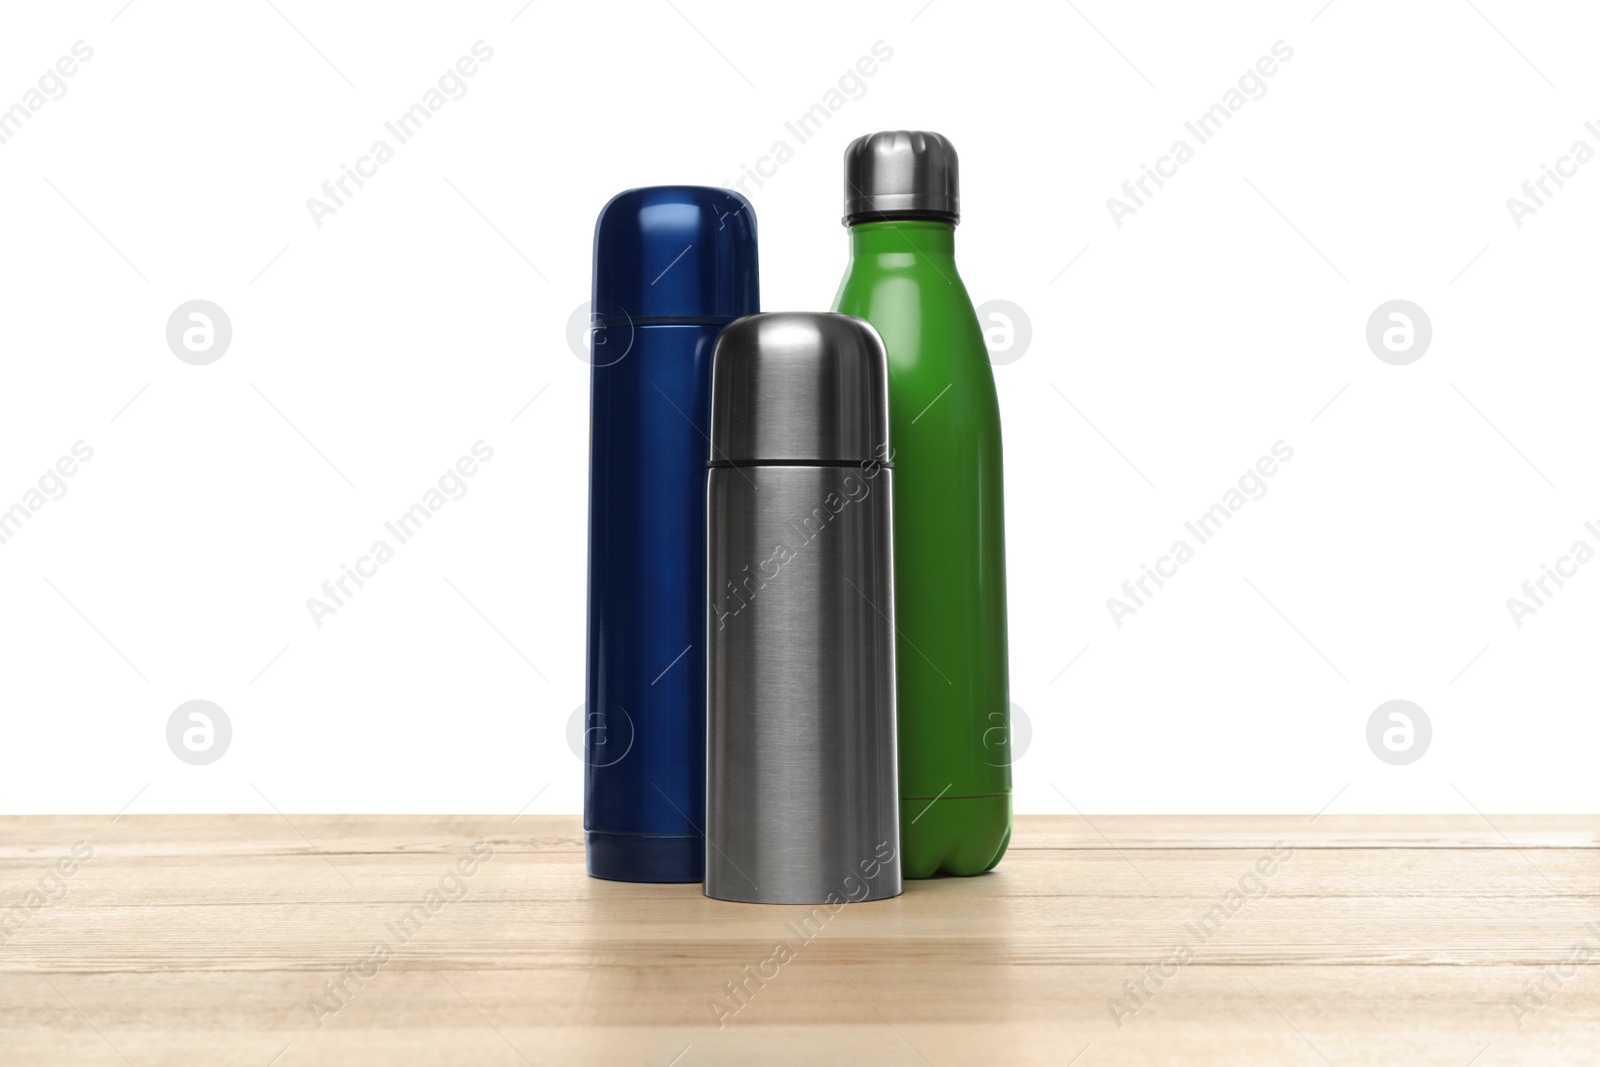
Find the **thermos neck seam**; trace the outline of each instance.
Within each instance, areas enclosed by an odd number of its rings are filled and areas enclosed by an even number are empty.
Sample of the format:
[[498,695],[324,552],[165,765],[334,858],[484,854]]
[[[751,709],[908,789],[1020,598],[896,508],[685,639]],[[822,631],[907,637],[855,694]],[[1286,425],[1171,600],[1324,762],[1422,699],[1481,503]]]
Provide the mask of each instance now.
[[905,211],[889,211],[865,210],[844,216],[843,225],[852,230],[860,226],[878,223],[917,222],[944,224],[953,228],[959,224],[959,216],[945,213]]
[[841,460],[781,459],[741,460],[721,459],[707,462],[707,469],[739,469],[765,467],[861,468],[875,466],[889,470],[893,470],[893,464],[870,458]]
[[596,320],[595,327],[619,327],[630,326],[636,328],[651,326],[725,326],[735,320],[738,316],[647,316],[637,317],[626,316],[619,318],[603,318]]

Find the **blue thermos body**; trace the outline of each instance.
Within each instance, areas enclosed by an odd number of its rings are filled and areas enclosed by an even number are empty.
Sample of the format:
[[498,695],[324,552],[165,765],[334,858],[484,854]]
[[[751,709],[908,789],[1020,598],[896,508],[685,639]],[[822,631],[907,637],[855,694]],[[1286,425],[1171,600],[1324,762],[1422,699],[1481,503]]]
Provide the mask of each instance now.
[[756,223],[749,201],[729,189],[662,185],[622,192],[605,205],[596,224],[590,345],[591,413],[585,764],[585,830],[588,873],[593,877],[636,882],[697,882],[703,878],[705,811],[705,670],[706,466],[713,346],[724,324],[759,310]]

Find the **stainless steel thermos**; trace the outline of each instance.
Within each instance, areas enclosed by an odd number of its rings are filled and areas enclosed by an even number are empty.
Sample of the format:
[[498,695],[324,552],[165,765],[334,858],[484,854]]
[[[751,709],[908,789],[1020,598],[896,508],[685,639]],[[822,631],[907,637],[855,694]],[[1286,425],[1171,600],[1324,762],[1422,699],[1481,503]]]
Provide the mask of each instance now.
[[694,882],[702,879],[705,727],[704,695],[705,455],[709,418],[712,345],[724,324],[758,309],[756,227],[749,201],[729,190],[690,186],[664,186],[624,191],[604,206],[595,228],[592,334],[587,699],[584,714],[586,852],[591,876],[629,881]]
[[895,641],[887,365],[883,343],[862,319],[830,313],[785,313],[744,316],[722,330],[713,355],[706,507],[706,835],[704,893],[712,898],[761,903],[837,903],[894,897],[901,892],[895,710]]

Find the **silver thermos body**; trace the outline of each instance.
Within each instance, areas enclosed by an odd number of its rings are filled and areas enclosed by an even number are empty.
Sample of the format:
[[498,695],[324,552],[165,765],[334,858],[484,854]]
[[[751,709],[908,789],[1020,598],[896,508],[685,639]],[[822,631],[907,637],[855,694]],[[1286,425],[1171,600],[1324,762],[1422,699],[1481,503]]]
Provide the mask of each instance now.
[[892,480],[885,350],[877,332],[862,319],[827,312],[748,315],[723,328],[713,355],[707,511],[707,842],[704,893],[712,898],[759,903],[832,904],[895,897],[901,892],[896,744],[895,647],[891,512]]

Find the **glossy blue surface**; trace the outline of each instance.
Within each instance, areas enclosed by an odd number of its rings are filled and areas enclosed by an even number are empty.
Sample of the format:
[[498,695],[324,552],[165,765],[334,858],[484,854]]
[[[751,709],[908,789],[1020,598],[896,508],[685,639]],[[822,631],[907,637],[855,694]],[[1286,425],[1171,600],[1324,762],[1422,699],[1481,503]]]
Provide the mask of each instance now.
[[699,318],[724,322],[759,310],[755,216],[749,202],[732,190],[690,186],[658,186],[629,190],[614,197],[602,211],[596,230],[594,312],[605,321]]
[[611,200],[597,224],[591,386],[588,649],[585,812],[588,870],[592,876],[628,881],[693,882],[703,874],[705,739],[705,466],[712,350],[723,323],[758,310],[755,223],[748,201],[726,190],[679,186],[632,190]]

